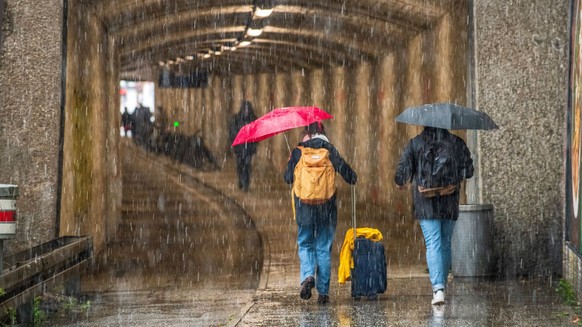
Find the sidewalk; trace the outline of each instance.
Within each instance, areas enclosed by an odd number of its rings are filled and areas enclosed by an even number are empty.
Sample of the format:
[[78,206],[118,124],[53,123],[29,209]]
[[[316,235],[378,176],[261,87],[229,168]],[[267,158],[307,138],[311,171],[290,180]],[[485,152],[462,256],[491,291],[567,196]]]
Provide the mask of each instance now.
[[357,207],[358,227],[376,227],[383,233],[388,263],[388,291],[376,300],[351,300],[349,282],[342,286],[337,283],[337,259],[345,232],[351,225],[349,187],[342,185],[338,192],[338,225],[332,265],[332,280],[329,305],[321,306],[316,303],[316,290],[311,300],[306,301],[299,299],[299,264],[296,252],[296,226],[292,218],[289,188],[283,181],[279,173],[255,168],[251,190],[247,193],[240,191],[236,187],[236,171],[228,159],[220,172],[200,172],[180,165],[181,171],[212,187],[238,202],[253,219],[262,238],[264,251],[264,264],[258,289],[253,299],[242,308],[239,315],[228,322],[228,326],[572,326],[572,310],[563,304],[555,290],[555,282],[537,279],[492,281],[476,280],[452,280],[447,295],[447,305],[436,310],[430,305],[431,295],[430,285],[425,270],[423,240],[418,225],[411,219],[403,220],[387,209],[359,202]]
[[[106,326],[226,326],[231,327],[318,326],[574,326],[572,309],[563,304],[551,282],[543,280],[478,281],[451,279],[446,306],[434,310],[430,304],[431,292],[425,265],[423,242],[419,227],[413,219],[402,219],[388,209],[361,202],[357,205],[358,227],[375,227],[383,233],[388,263],[388,290],[376,300],[353,301],[350,294],[350,282],[340,286],[337,281],[338,257],[345,233],[351,226],[350,188],[341,182],[338,192],[338,227],[333,252],[330,303],[323,306],[316,304],[317,292],[308,302],[299,298],[299,263],[296,246],[297,227],[292,217],[289,186],[284,183],[281,174],[262,167],[255,167],[252,185],[248,193],[238,190],[236,172],[231,160],[224,160],[222,170],[203,172],[136,148],[128,148],[125,176],[122,222],[115,242],[111,243],[101,259],[102,273],[90,272],[82,281],[82,291],[91,303],[89,310],[60,310],[44,325],[79,327]],[[254,225],[248,223],[249,216]]]

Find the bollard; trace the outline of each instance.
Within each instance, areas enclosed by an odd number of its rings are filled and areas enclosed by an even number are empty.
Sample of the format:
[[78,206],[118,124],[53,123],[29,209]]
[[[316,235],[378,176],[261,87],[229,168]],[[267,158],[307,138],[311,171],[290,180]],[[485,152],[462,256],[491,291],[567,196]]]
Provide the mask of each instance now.
[[454,277],[491,277],[495,275],[493,229],[493,206],[489,204],[473,204],[471,205],[460,205],[459,210],[459,216],[454,228],[451,244],[452,249],[451,268]]
[[18,196],[18,188],[16,185],[4,184],[0,184],[0,275],[3,271],[3,240],[13,238],[16,233],[16,199]]

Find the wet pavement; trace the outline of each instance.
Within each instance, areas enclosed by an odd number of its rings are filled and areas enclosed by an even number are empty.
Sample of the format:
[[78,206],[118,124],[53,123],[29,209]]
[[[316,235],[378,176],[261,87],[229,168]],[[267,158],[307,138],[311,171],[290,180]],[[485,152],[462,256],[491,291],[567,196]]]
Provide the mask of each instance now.
[[126,145],[129,154],[124,164],[124,187],[123,216],[117,235],[104,255],[97,258],[96,267],[80,280],[85,301],[92,301],[88,310],[60,310],[45,324],[53,326],[383,326],[572,326],[573,310],[562,303],[555,289],[555,281],[540,279],[491,280],[451,279],[446,305],[435,309],[430,303],[431,295],[424,259],[423,239],[418,226],[412,219],[403,219],[387,208],[364,203],[357,204],[358,227],[375,227],[383,233],[388,262],[388,290],[375,300],[363,299],[357,302],[350,297],[350,283],[337,284],[337,259],[345,233],[351,225],[349,187],[339,184],[338,197],[338,225],[332,265],[332,280],[329,305],[318,305],[316,290],[311,300],[299,300],[299,264],[296,252],[296,225],[292,218],[289,188],[278,173],[255,161],[253,182],[247,194],[236,187],[236,172],[231,158],[226,158],[220,171],[199,171]]

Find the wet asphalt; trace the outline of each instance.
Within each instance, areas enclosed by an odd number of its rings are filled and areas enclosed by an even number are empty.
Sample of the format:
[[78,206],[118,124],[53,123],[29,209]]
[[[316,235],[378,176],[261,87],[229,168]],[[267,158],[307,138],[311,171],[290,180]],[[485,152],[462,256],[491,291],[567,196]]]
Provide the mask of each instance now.
[[358,203],[358,227],[375,227],[383,233],[388,263],[388,290],[377,298],[356,300],[351,297],[349,282],[340,286],[337,282],[337,259],[345,232],[351,227],[349,188],[341,184],[338,191],[339,218],[332,267],[330,302],[326,305],[317,305],[317,291],[308,301],[299,299],[299,264],[296,252],[296,225],[292,218],[289,189],[278,173],[255,161],[252,186],[248,193],[238,190],[235,170],[230,157],[224,157],[219,171],[201,171],[146,152],[126,143],[124,154],[124,187],[122,217],[117,234],[110,242],[107,250],[95,259],[95,265],[81,278],[82,302],[89,304],[83,309],[67,309],[62,306],[45,321],[44,326],[316,326],[576,326],[574,310],[563,303],[556,291],[557,278],[473,279],[451,277],[445,305],[436,307],[430,304],[431,294],[424,258],[423,240],[418,226],[413,220],[400,218],[388,208],[365,203]]

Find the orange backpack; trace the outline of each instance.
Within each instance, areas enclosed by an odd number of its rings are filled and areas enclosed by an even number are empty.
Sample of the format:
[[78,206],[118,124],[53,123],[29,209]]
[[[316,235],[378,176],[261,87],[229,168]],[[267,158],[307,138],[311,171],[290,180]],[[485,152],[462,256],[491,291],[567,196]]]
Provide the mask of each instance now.
[[335,181],[335,170],[329,158],[329,151],[324,148],[317,149],[299,146],[298,148],[302,151],[302,155],[295,168],[294,173],[293,193],[304,203],[309,204],[322,204],[329,200],[336,192]]

